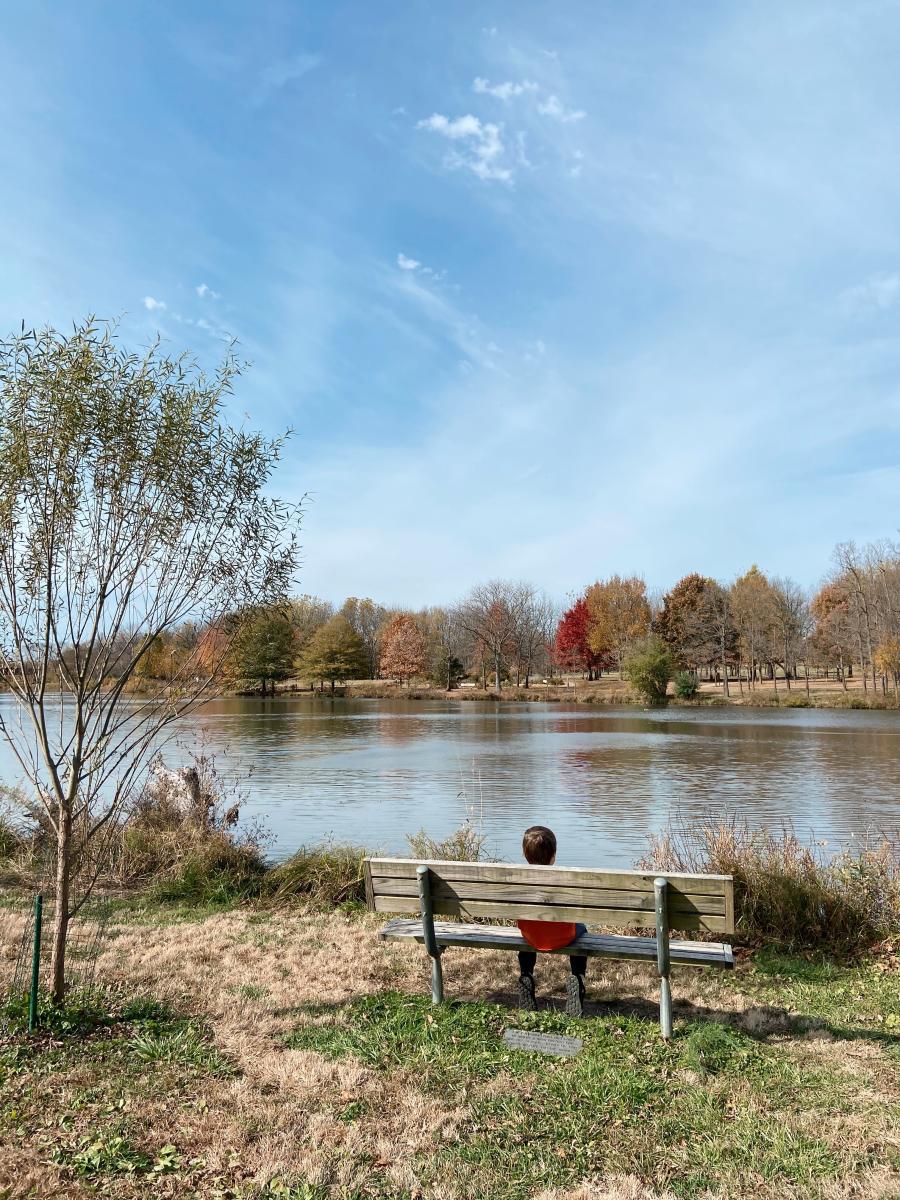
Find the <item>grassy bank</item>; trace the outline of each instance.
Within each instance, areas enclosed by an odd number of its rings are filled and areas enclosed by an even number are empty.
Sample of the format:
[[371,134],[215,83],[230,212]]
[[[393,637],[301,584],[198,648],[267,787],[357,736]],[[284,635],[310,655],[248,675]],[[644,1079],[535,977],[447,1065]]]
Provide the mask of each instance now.
[[[20,1005],[9,1010],[0,1047],[0,1196],[216,1197],[249,1200],[402,1200],[648,1200],[665,1197],[889,1198],[900,1188],[900,988],[889,956],[853,966],[763,952],[743,961],[733,976],[683,970],[675,975],[676,1036],[669,1046],[657,1037],[655,978],[644,965],[610,963],[591,967],[588,1019],[577,1023],[563,1016],[564,964],[542,961],[539,974],[540,1012],[530,1017],[513,1010],[515,974],[511,958],[498,952],[450,951],[444,964],[450,1003],[434,1012],[426,1000],[427,973],[421,949],[376,940],[377,920],[365,913],[240,907],[197,918],[189,907],[135,906],[119,910],[101,947],[97,970],[103,991],[47,1021],[35,1039],[25,1035]],[[573,1034],[585,1041],[577,1058],[555,1060],[507,1050],[501,1035],[508,1025]],[[5,971],[23,916],[8,906],[0,914]]]
[[[278,685],[276,694],[330,702],[334,697],[352,699],[385,699],[409,701],[493,702],[538,703],[558,703],[645,708],[646,702],[637,697],[625,681],[612,677],[604,677],[597,681],[573,681],[566,685],[536,683],[527,688],[506,684],[498,694],[493,688],[459,687],[450,691],[432,686],[404,685],[388,681],[354,681],[339,685],[333,696],[330,688],[312,690],[295,680]],[[809,696],[801,679],[789,691],[781,680],[776,691],[770,680],[750,690],[746,683],[742,692],[733,681],[730,695],[726,697],[720,685],[703,683],[694,699],[679,699],[670,685],[669,705],[675,707],[710,707],[850,709],[900,710],[900,700],[891,693],[867,691],[855,685],[845,692],[835,683],[812,682]]]

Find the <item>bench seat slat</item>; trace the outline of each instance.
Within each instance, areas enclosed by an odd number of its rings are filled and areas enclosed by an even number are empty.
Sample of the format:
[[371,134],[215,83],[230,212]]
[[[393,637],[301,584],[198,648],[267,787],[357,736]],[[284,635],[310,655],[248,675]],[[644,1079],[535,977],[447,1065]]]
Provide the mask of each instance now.
[[[437,894],[432,902],[435,915],[479,917],[499,919],[573,922],[582,921],[602,926],[647,928],[655,926],[655,912],[651,909],[555,905],[551,907],[540,903],[514,903],[492,900],[471,900],[442,898]],[[695,912],[672,913],[672,920],[683,930],[703,930],[709,932],[727,932],[725,915],[706,915]],[[373,910],[382,913],[420,913],[419,896],[380,895],[376,887]]]
[[[435,922],[435,933],[439,945],[506,950],[528,950],[532,948],[514,927],[476,925],[463,923]],[[589,956],[657,962],[656,939],[622,935],[601,935],[587,933],[569,945],[558,950],[541,952],[567,955],[577,953]],[[734,964],[732,948],[726,944],[672,940],[669,944],[671,964],[690,966],[706,966],[730,969]],[[411,940],[424,943],[421,920],[398,918],[387,923],[377,934],[382,940]]]
[[595,869],[501,863],[470,863],[449,861],[390,858],[373,858],[368,861],[372,878],[415,878],[418,865],[427,865],[438,878],[449,881],[515,883],[546,887],[557,886],[597,887],[652,892],[654,879],[661,876],[668,880],[670,897],[682,892],[694,895],[721,896],[731,882],[731,876],[681,873],[647,872],[634,870],[604,871]]
[[[437,878],[432,885],[432,895],[435,901],[456,899],[556,905],[585,908],[619,908],[653,912],[655,904],[652,890],[645,893],[627,889],[568,886],[544,887],[541,880],[525,883],[449,881],[445,878]],[[690,912],[718,916],[725,916],[725,895],[675,893],[669,898],[669,913]],[[413,878],[377,877],[376,884],[378,895],[418,897],[418,886]]]

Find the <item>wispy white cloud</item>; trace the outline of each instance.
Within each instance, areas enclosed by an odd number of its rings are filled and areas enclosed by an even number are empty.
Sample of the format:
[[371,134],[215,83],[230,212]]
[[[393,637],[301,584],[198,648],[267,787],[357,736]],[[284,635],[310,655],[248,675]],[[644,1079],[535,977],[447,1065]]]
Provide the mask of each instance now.
[[208,298],[212,300],[217,300],[221,298],[220,294],[212,289],[204,282],[194,288],[197,295],[200,299]]
[[255,103],[259,104],[266,100],[271,94],[302,78],[319,66],[321,59],[318,54],[300,53],[287,59],[270,64],[260,72],[259,83],[254,96]]
[[465,310],[448,292],[448,288],[440,286],[444,273],[439,273],[421,265],[415,270],[401,270],[381,277],[381,289],[393,305],[399,304],[413,309],[418,320],[430,327],[438,339],[453,346],[461,356],[460,365],[464,370],[473,365],[493,371],[498,370],[493,356],[501,351],[478,316]]
[[516,83],[511,81],[507,81],[492,86],[487,79],[476,77],[473,83],[473,89],[474,93],[490,95],[505,102],[526,92],[534,92],[538,90],[538,84],[529,80]]
[[400,252],[396,259],[396,264],[401,271],[416,274],[427,277],[437,284],[446,277],[446,271],[442,270],[438,271],[426,265],[419,261]]
[[505,150],[502,125],[481,120],[470,114],[451,119],[442,114],[435,114],[418,122],[417,128],[427,130],[460,145],[461,149],[452,151],[445,156],[445,164],[452,169],[466,169],[481,179],[508,182],[513,179],[513,170],[504,164]]
[[865,315],[872,312],[882,312],[891,309],[900,302],[900,273],[877,275],[864,283],[847,289],[842,295],[843,307],[854,315]]
[[196,318],[189,317],[177,312],[173,312],[169,315],[179,324],[192,327],[201,330],[217,340],[228,342],[234,341],[235,337],[234,333],[226,328],[217,324],[213,324],[204,317]]
[[550,117],[564,123],[572,123],[583,119],[586,115],[585,110],[567,108],[555,94],[551,94],[545,100],[538,103],[538,112],[542,115]]
[[146,309],[151,312],[158,311],[163,311],[167,309],[167,305],[165,301],[160,300],[148,295],[143,298],[143,303]]

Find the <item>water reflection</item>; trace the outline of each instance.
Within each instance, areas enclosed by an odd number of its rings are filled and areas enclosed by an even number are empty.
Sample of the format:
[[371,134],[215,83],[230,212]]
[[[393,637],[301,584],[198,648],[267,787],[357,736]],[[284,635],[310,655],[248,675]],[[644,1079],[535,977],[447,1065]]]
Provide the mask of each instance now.
[[[708,814],[738,812],[755,824],[779,825],[788,820],[800,834],[841,842],[869,831],[895,831],[900,823],[900,716],[895,713],[670,709],[657,713],[542,705],[304,699],[225,700],[205,706],[180,733],[180,748],[166,752],[173,762],[201,743],[242,775],[251,771],[249,813],[262,816],[274,835],[278,854],[327,836],[403,853],[406,834],[423,826],[436,837],[451,832],[474,808],[486,831],[491,853],[517,858],[522,828],[537,821],[551,823],[560,837],[560,862],[630,865],[645,850],[648,832],[660,830],[673,813],[690,822]],[[11,756],[0,746],[0,778],[13,781],[18,776]]]

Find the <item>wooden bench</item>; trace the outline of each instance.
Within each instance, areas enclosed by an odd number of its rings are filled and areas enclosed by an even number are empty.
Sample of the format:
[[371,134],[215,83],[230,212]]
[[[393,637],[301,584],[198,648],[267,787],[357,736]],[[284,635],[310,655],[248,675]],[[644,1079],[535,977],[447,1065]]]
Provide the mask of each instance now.
[[[578,922],[610,929],[655,928],[655,937],[589,932],[555,953],[656,962],[660,983],[660,1020],[663,1038],[672,1036],[670,966],[734,968],[732,947],[716,942],[670,940],[669,930],[730,933],[734,931],[733,880],[729,875],[667,874],[508,864],[426,861],[395,858],[372,858],[364,861],[368,908],[379,913],[415,914],[390,921],[378,932],[381,939],[414,940],[424,945],[432,963],[432,1003],[443,1001],[442,953],[449,946],[513,950],[532,949],[515,927],[467,923],[462,918],[513,919]],[[450,917],[457,921],[435,921],[435,916]]]

